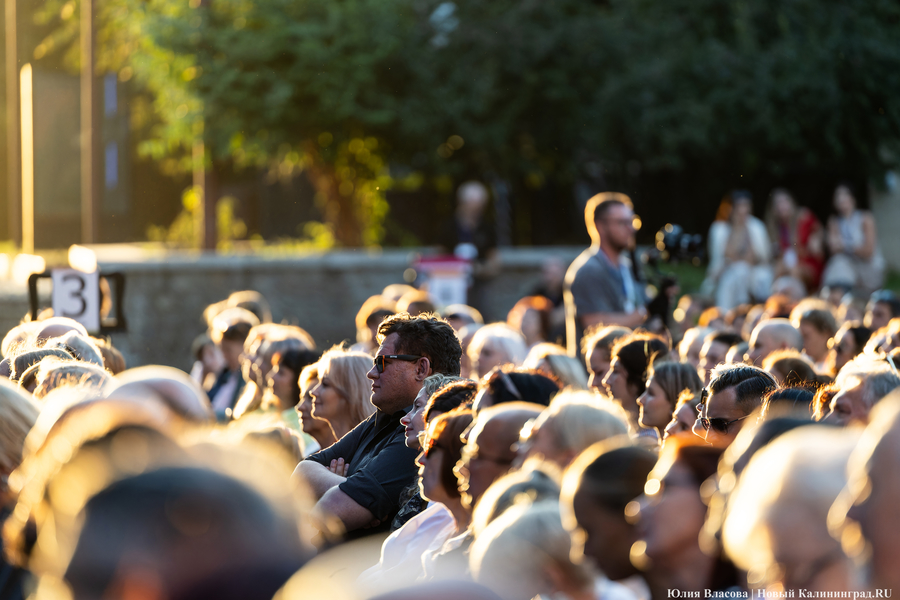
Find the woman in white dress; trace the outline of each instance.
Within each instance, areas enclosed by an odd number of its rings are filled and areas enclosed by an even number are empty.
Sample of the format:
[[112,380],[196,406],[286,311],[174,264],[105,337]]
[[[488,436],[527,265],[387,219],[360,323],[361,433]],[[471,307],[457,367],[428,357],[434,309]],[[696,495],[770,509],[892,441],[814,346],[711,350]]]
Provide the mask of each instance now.
[[841,184],[835,189],[833,203],[837,214],[830,219],[828,225],[828,246],[832,255],[826,266],[823,278],[823,286],[848,285],[853,287],[863,294],[868,294],[881,287],[884,281],[885,260],[878,247],[874,218],[870,212],[859,210],[852,188],[847,184]]
[[705,293],[715,295],[717,306],[726,310],[755,301],[763,301],[769,296],[773,278],[773,270],[771,264],[771,245],[766,227],[762,221],[752,215],[752,197],[749,192],[740,190],[731,193],[731,209],[727,220],[718,220],[711,226],[708,239],[709,255],[709,268],[704,287]]

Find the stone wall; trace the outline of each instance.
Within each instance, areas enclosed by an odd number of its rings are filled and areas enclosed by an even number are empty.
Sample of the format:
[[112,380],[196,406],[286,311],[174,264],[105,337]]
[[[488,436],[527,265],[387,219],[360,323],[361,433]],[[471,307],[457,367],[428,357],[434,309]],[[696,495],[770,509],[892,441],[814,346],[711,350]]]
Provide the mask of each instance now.
[[[229,255],[141,251],[132,246],[93,246],[102,273],[119,272],[126,274],[125,307],[127,332],[112,334],[113,344],[122,351],[129,365],[164,364],[186,369],[190,366],[190,345],[195,336],[205,331],[201,316],[204,306],[223,299],[233,291],[252,289],[261,292],[271,304],[274,321],[299,325],[311,333],[321,348],[355,337],[354,317],[363,301],[389,284],[403,282],[403,275],[416,253],[408,250],[350,251],[285,256]],[[486,289],[486,318],[502,319],[517,300],[530,292],[539,284],[541,263],[549,257],[558,256],[568,264],[582,249],[566,247],[504,249],[501,253],[502,272]]]

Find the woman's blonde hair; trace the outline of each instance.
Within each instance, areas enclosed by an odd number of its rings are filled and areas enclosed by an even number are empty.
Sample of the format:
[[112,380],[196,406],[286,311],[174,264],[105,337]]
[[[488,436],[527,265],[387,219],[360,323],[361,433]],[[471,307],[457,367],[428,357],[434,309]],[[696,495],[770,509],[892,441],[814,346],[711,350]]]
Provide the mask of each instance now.
[[323,379],[327,376],[335,388],[348,403],[349,414],[354,426],[367,418],[375,412],[375,406],[370,402],[371,392],[370,383],[366,376],[367,372],[372,368],[372,357],[366,353],[347,350],[341,346],[335,346],[325,352],[317,363],[318,367],[319,378]]
[[539,343],[532,347],[523,363],[522,368],[538,370],[541,362],[545,362],[553,375],[562,382],[565,387],[572,387],[582,390],[587,389],[588,377],[584,364],[580,361],[567,355],[566,349],[555,343]]
[[701,391],[703,387],[703,383],[696,369],[688,363],[669,361],[661,361],[650,366],[647,375],[648,382],[651,376],[664,392],[667,400],[674,410],[681,395],[684,391],[689,391],[695,394]]
[[309,385],[312,380],[319,380],[320,367],[318,361],[303,368],[300,373],[298,379],[301,390],[301,396],[304,389],[309,389]]
[[21,391],[17,387],[5,380],[0,380],[0,473],[9,474],[19,466],[22,460],[23,448],[26,436],[33,426],[39,413],[37,406]]
[[534,426],[548,433],[558,451],[576,455],[597,442],[628,433],[627,417],[620,406],[610,401],[598,397],[591,392],[566,389],[556,396],[545,411],[537,419]]

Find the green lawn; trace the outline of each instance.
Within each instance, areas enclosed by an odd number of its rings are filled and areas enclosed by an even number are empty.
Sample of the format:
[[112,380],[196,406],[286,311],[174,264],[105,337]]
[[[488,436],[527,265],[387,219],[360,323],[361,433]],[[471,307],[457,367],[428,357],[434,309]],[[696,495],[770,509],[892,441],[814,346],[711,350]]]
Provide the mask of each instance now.
[[[682,294],[690,294],[698,292],[706,274],[706,265],[697,266],[687,263],[680,263],[678,264],[666,264],[661,267],[661,272],[673,274],[677,277],[680,285]],[[887,275],[884,288],[900,292],[900,272],[893,271],[889,271]]]
[[705,277],[706,271],[706,265],[696,266],[689,263],[684,262],[676,264],[665,264],[660,267],[661,272],[674,275],[678,280],[682,294],[692,294],[698,292]]

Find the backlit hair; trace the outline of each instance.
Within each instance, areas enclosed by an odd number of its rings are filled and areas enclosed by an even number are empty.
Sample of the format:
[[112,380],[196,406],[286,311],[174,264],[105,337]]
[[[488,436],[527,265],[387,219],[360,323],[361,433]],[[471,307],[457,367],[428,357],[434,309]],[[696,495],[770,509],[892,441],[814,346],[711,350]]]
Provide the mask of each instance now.
[[592,392],[584,391],[564,390],[553,399],[548,408],[535,420],[535,428],[540,427],[541,431],[548,433],[557,451],[579,453],[597,442],[628,433],[627,416],[617,403],[600,398]]
[[524,338],[520,333],[504,323],[492,323],[481,328],[475,333],[468,347],[467,353],[470,358],[476,359],[481,351],[482,347],[486,345],[505,356],[504,362],[519,367],[525,359],[528,352]]
[[632,204],[630,197],[624,194],[616,192],[603,192],[592,197],[587,201],[584,212],[586,228],[593,242],[598,242],[600,237],[596,225],[596,221],[604,217],[609,210],[615,206],[625,206],[631,208]]
[[354,426],[368,417],[375,412],[375,406],[370,402],[371,390],[370,383],[365,374],[372,368],[372,357],[365,353],[345,350],[339,346],[335,346],[324,353],[317,364],[320,380],[328,377],[334,387],[347,402],[349,409],[349,416]]
[[653,378],[656,383],[663,390],[670,405],[674,409],[681,394],[686,391],[697,393],[702,390],[703,384],[696,370],[690,364],[670,361],[652,364],[648,372],[648,379]]

